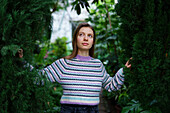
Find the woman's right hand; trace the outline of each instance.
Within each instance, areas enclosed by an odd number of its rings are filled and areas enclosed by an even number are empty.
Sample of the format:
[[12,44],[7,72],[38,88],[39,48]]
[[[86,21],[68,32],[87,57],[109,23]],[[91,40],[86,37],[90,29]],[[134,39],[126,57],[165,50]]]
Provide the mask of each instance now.
[[23,49],[19,49],[18,52],[19,58],[23,58]]

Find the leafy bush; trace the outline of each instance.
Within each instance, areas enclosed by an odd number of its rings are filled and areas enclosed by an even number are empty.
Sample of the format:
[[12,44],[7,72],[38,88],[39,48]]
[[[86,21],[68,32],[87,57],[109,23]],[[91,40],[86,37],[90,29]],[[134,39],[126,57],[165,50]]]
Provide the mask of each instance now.
[[[51,18],[50,8],[53,1],[47,0],[1,0],[0,5],[0,49],[1,47],[0,61],[1,65],[0,66],[0,112],[3,113],[25,113],[29,112],[34,113],[41,113],[51,109],[51,105],[47,103],[53,99],[49,94],[49,89],[48,91],[49,86],[47,81],[43,82],[47,85],[42,86],[40,81],[38,81],[42,79],[38,75],[36,71],[30,72],[30,68],[23,68],[23,60],[27,60],[26,61],[31,63],[36,40],[42,40],[44,36],[50,38],[51,28],[50,30]],[[19,59],[17,52],[22,47],[24,51],[24,59]],[[37,78],[37,81],[34,79]]]
[[33,62],[36,63],[37,67],[38,66],[37,68],[44,67],[52,63],[56,60],[60,58],[65,57],[67,54],[67,48],[66,44],[67,38],[65,37],[59,38],[59,37],[54,41],[56,42],[52,43],[48,42],[51,40],[48,40],[42,43],[40,42],[35,43],[38,45],[39,45],[40,52],[39,53],[34,55],[34,59]]
[[170,88],[169,79],[170,81],[169,72],[169,61],[170,63],[169,56],[170,52],[169,47],[169,19],[169,9],[168,11],[169,3],[167,0],[149,0],[151,1],[143,0],[136,0],[138,1],[130,0],[119,0],[119,2],[116,6],[116,10],[120,17],[122,22],[120,31],[118,34],[122,46],[121,46],[123,50],[120,58],[120,62],[124,62],[124,60],[132,56],[133,58],[132,63],[132,67],[131,71],[125,70],[126,76],[125,81],[127,81],[127,85],[129,88],[128,92],[127,92],[131,99],[138,101],[143,109],[147,109],[151,111],[156,112],[168,113],[170,110],[168,106],[170,103],[169,99],[170,95]]

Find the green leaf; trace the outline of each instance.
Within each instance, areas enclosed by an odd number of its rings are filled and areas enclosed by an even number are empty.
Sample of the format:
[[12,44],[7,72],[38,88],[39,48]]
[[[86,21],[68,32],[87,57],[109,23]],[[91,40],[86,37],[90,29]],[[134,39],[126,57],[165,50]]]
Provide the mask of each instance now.
[[80,5],[78,3],[75,8],[76,9],[78,16],[81,12]]
[[123,109],[121,113],[129,113],[133,107],[131,106],[126,106],[128,107],[123,107]]
[[20,48],[18,45],[10,45],[2,47],[1,52],[2,56],[8,55],[7,54],[8,50],[9,51],[13,53],[13,56],[15,56],[15,55]]
[[84,8],[84,2],[80,2],[82,8]]

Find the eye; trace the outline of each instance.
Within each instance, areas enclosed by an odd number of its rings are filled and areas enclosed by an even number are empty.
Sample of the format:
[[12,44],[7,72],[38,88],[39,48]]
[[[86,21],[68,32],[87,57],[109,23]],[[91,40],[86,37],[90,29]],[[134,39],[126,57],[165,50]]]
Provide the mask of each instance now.
[[80,33],[79,36],[82,37],[85,35],[82,33]]
[[88,37],[92,38],[92,35],[90,34],[89,33]]

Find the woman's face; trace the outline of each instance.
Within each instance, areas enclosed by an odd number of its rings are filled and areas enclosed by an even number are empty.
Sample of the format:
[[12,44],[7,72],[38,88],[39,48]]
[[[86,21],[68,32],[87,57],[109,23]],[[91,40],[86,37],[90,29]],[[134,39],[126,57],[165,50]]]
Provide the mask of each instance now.
[[93,30],[89,27],[82,27],[79,31],[77,38],[77,45],[79,50],[88,50],[92,47],[93,43],[93,39],[94,41],[93,36],[94,38]]

